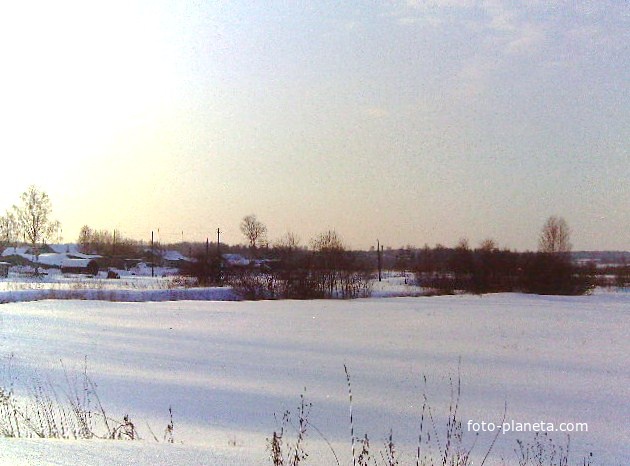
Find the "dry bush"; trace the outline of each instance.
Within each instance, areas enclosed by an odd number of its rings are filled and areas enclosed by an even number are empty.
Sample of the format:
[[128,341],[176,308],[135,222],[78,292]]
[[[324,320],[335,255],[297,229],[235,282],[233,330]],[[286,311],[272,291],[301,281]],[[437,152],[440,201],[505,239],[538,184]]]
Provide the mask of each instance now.
[[[362,437],[355,436],[352,386],[350,376],[346,366],[344,366],[348,389],[349,409],[350,446],[353,466],[401,466],[405,464],[420,466],[470,466],[474,465],[472,454],[478,435],[476,433],[472,442],[466,440],[460,416],[461,381],[459,373],[456,380],[450,378],[450,399],[445,428],[439,429],[425,390],[419,428],[416,453],[412,463],[403,463],[394,438],[393,429],[389,428],[388,433],[380,450],[374,450],[367,434]],[[308,418],[311,404],[305,402],[302,394],[300,407],[297,413],[297,428],[289,411],[285,412],[280,429],[275,431],[267,441],[273,466],[296,465],[308,457],[304,447],[307,426],[313,428],[329,446],[337,464],[341,464],[335,451],[330,443]],[[566,446],[559,446],[547,433],[541,434],[537,433],[531,442],[517,441],[516,454],[519,466],[592,466],[593,453],[577,462],[570,463],[568,436]],[[501,431],[497,430],[480,463],[483,466],[488,460]],[[287,426],[291,426],[296,433],[296,440],[292,443],[286,442]],[[505,421],[507,409],[506,405],[501,423]]]
[[50,382],[44,383],[36,378],[29,382],[25,396],[19,396],[14,392],[15,381],[11,377],[8,386],[0,385],[0,436],[16,438],[101,439],[132,440],[140,439],[136,428],[129,415],[124,415],[121,420],[109,416],[102,404],[96,391],[96,386],[88,375],[86,365],[82,373],[71,378],[64,369],[66,388],[57,388]]

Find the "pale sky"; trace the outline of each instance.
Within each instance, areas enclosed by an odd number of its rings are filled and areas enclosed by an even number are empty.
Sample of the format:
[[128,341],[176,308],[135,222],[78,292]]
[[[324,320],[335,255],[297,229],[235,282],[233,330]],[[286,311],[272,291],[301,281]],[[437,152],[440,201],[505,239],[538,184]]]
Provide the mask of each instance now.
[[81,226],[118,230],[130,237],[147,239],[159,229],[162,242],[211,238],[220,226],[228,243],[244,242],[238,226],[243,216],[254,213],[268,226],[270,240],[292,230],[305,242],[322,231],[334,228],[351,248],[367,248],[378,240],[388,246],[454,244],[463,236],[474,246],[489,236],[505,247],[535,250],[540,229],[548,215],[562,215],[571,227],[574,249],[630,249],[630,6],[623,0],[564,1],[438,0],[364,2],[342,1],[292,2],[128,1],[10,2],[0,7],[0,109],[2,169],[0,213],[18,201],[20,193],[33,183],[51,196],[54,217],[62,222],[64,241],[75,241]]

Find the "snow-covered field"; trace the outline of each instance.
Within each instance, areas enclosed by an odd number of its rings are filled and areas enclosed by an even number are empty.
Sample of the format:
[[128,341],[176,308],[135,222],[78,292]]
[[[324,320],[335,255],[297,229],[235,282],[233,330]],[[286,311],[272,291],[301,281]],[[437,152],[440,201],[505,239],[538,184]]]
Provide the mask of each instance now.
[[[355,435],[369,434],[374,450],[379,449],[391,427],[404,465],[413,461],[424,393],[431,403],[439,436],[444,431],[450,394],[449,377],[457,378],[459,357],[462,387],[460,418],[464,424],[464,444],[473,444],[476,434],[466,431],[467,420],[500,422],[507,402],[507,420],[518,422],[588,422],[588,432],[576,432],[571,435],[571,457],[575,461],[592,451],[597,465],[630,465],[630,294],[606,293],[583,297],[546,297],[512,294],[410,298],[378,298],[344,301],[203,302],[195,301],[139,303],[54,300],[0,305],[0,356],[5,388],[12,380],[18,390],[36,379],[50,380],[61,394],[66,386],[64,372],[81,373],[85,359],[103,405],[114,416],[130,415],[144,440],[136,441],[0,439],[0,464],[192,464],[247,465],[269,464],[266,439],[278,425],[273,418],[288,409],[294,411],[305,388],[307,400],[313,403],[309,420],[332,444],[343,465],[349,464],[351,452],[347,385],[343,367],[345,363],[351,372]],[[493,464],[516,464],[516,439],[531,440],[534,433],[501,434],[492,452]],[[335,458],[314,429],[309,430],[305,449],[311,454],[306,464],[335,465]],[[175,445],[155,442],[147,426],[160,438],[169,419],[168,406],[173,408]],[[493,437],[488,433],[480,435],[473,451],[482,457]],[[566,442],[564,435],[552,435],[560,445]]]

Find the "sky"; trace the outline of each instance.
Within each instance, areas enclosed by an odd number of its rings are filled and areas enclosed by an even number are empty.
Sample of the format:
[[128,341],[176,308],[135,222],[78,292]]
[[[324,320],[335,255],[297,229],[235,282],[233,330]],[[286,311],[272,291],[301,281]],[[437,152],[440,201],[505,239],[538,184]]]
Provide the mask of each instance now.
[[238,224],[245,215],[254,214],[267,226],[271,242],[291,230],[306,246],[315,235],[334,228],[350,248],[367,248],[379,241],[386,246],[454,245],[464,237],[474,246],[491,237],[503,248],[535,250],[540,229],[549,215],[564,216],[571,229],[574,249],[630,250],[630,7],[622,0],[575,1],[427,0],[281,2],[149,1],[107,1],[11,2],[0,7],[0,111],[2,168],[0,214],[17,202],[27,187],[34,184],[51,196],[54,217],[62,223],[64,241],[75,241],[82,225],[121,232],[135,239],[148,239],[154,230],[161,242],[213,239],[218,226],[228,244],[245,243]]

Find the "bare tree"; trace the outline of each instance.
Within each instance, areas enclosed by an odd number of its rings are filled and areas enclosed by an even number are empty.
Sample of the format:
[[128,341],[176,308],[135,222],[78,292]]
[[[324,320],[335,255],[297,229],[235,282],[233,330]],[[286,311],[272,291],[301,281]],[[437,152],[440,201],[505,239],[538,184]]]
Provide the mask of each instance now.
[[274,247],[280,251],[290,253],[295,251],[300,248],[300,239],[294,232],[288,232],[280,238],[275,242]]
[[343,242],[338,234],[333,230],[328,230],[311,240],[311,246],[315,255],[315,267],[318,273],[319,286],[321,291],[331,297],[333,297],[335,288],[337,287],[345,253],[345,248]]
[[453,251],[450,260],[450,265],[455,277],[454,286],[459,289],[464,289],[469,286],[470,280],[474,267],[474,257],[467,238],[461,238]]
[[90,254],[92,252],[91,247],[92,249],[93,237],[93,230],[87,225],[81,226],[81,228],[77,242],[78,242],[81,252]]
[[[48,238],[55,234],[60,227],[59,222],[51,219],[52,205],[48,195],[34,186],[30,186],[21,196],[21,206],[14,206],[15,217],[19,228],[31,245],[36,262],[39,255],[38,247],[40,243],[46,242]],[[39,269],[36,266],[36,275]]]
[[483,251],[488,252],[496,251],[498,248],[497,244],[495,240],[491,238],[486,238],[481,242],[479,246],[479,250]]
[[260,246],[264,243],[266,239],[267,227],[252,214],[244,217],[240,225],[241,231],[249,243],[250,248],[255,251]]
[[0,247],[7,247],[11,245],[16,243],[19,236],[18,224],[15,216],[11,211],[7,211],[4,216],[0,216]]
[[570,230],[566,222],[562,217],[554,216],[550,216],[543,227],[539,239],[539,251],[545,253],[565,253],[570,252],[572,246],[570,242]]
[[314,251],[322,253],[341,252],[345,251],[345,246],[344,248],[343,242],[337,233],[333,230],[329,230],[319,235],[311,241],[311,246]]
[[461,237],[458,242],[455,248],[460,250],[469,251],[470,249],[470,244],[468,238],[464,237]]
[[298,258],[304,250],[300,247],[300,239],[294,232],[287,232],[273,244],[273,252],[274,256],[284,262],[284,266],[291,267],[294,260]]

